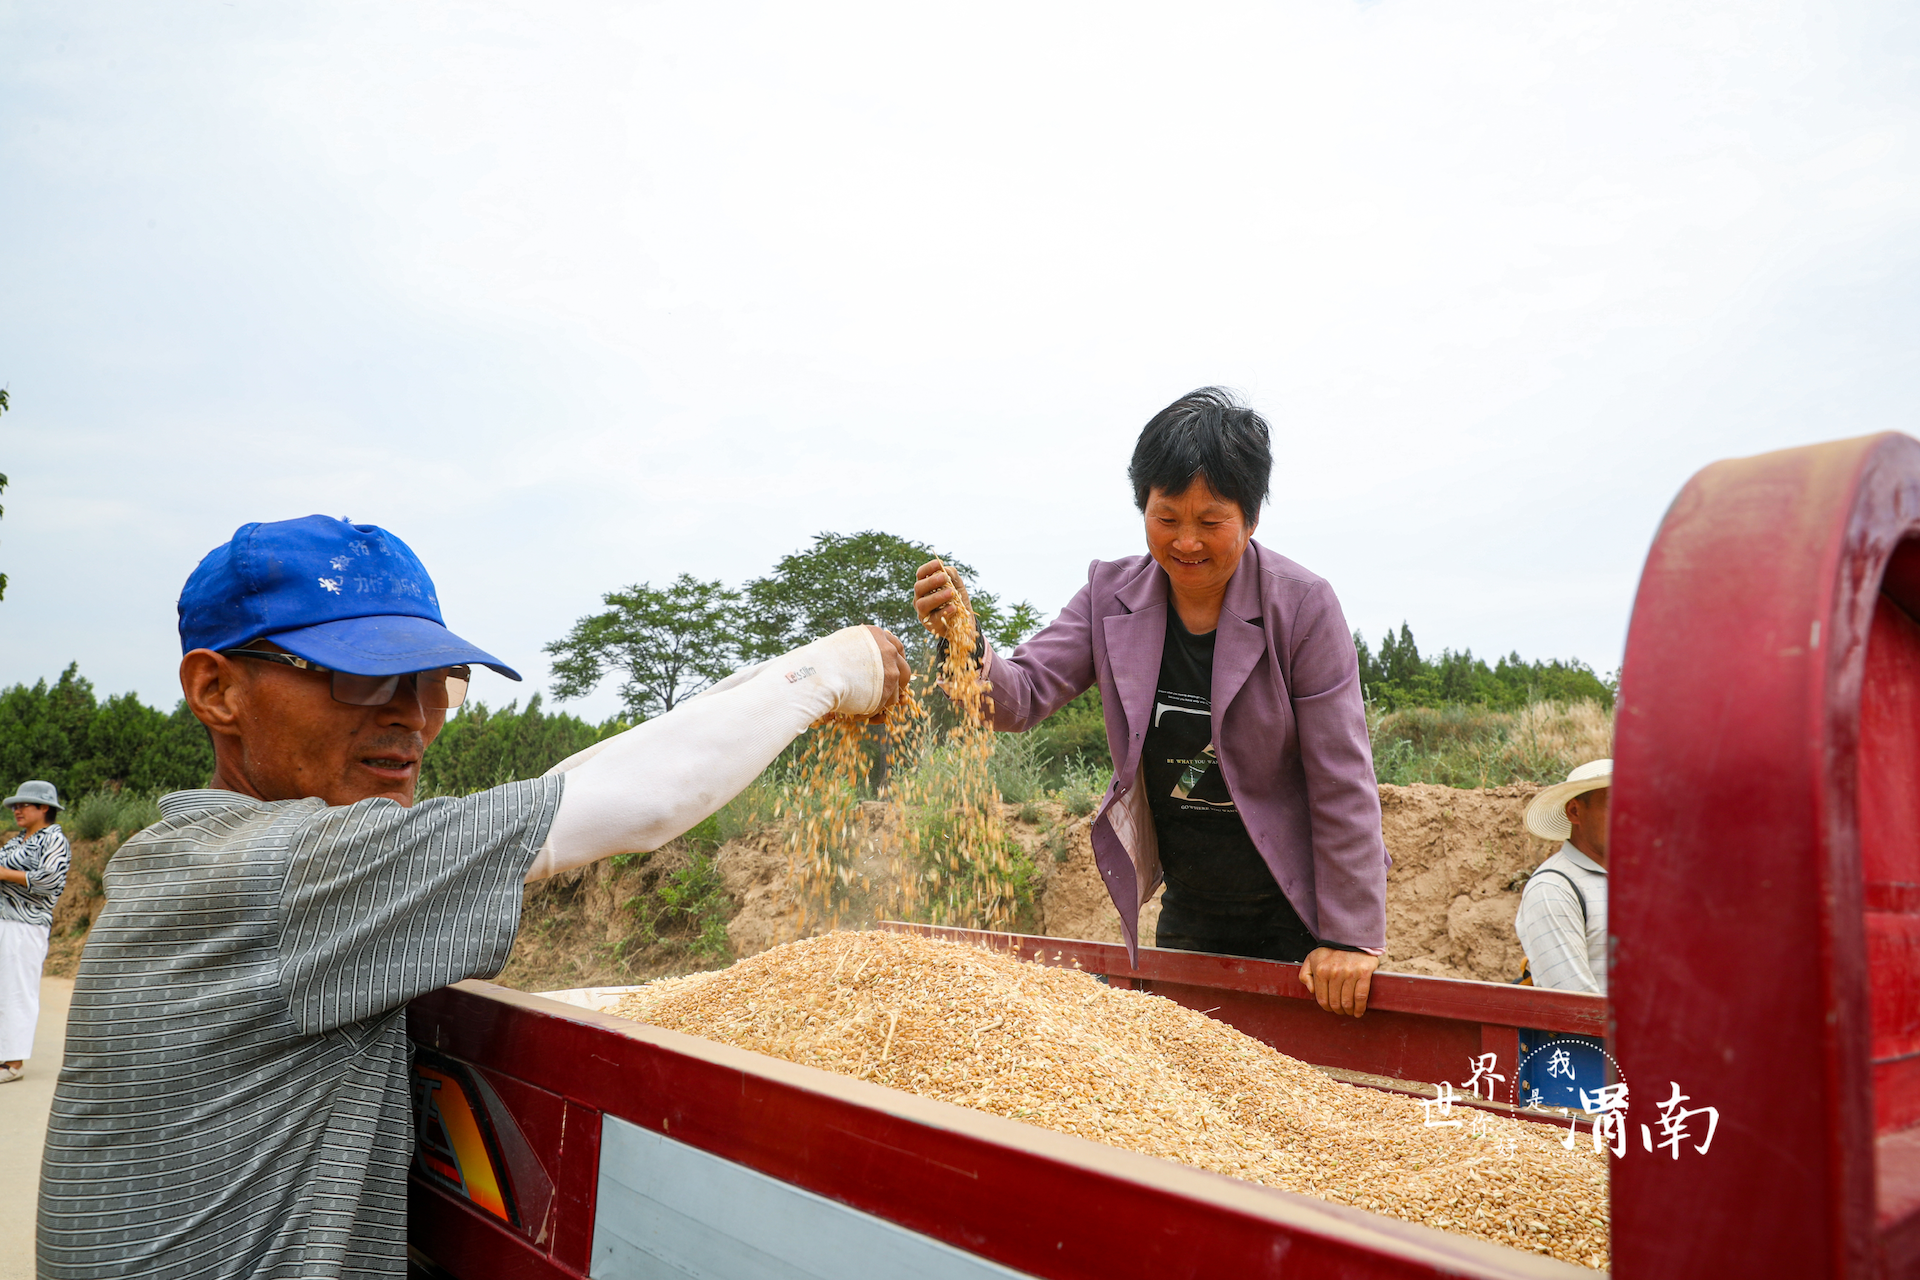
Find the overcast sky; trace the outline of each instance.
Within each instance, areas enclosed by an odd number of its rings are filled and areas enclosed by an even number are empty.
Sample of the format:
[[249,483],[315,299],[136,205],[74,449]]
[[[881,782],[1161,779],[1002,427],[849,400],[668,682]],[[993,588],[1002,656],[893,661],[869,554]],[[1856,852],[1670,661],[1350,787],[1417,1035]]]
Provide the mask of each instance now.
[[[618,585],[688,573],[740,583],[822,531],[884,530],[934,543],[977,566],[984,586],[1053,614],[1084,579],[1087,562],[1143,549],[1123,470],[1138,428],[1167,401],[1206,382],[1233,386],[1274,423],[1278,464],[1261,540],[1332,580],[1352,623],[1372,636],[1407,619],[1421,644],[1618,664],[1638,569],[1663,508],[1691,473],[1716,458],[1915,425],[1920,251],[1920,13],[1909,3],[1329,0],[1245,4],[845,3],[205,4],[0,4],[0,371],[15,406],[0,422],[0,469],[12,477],[0,526],[0,685],[52,676],[74,659],[99,689],[174,704],[177,590],[198,559],[242,523],[323,512],[390,527],[426,559],[454,629],[526,670],[525,687],[484,676],[476,694],[495,703],[547,682],[541,648]],[[611,687],[570,707],[598,718],[616,707]]]

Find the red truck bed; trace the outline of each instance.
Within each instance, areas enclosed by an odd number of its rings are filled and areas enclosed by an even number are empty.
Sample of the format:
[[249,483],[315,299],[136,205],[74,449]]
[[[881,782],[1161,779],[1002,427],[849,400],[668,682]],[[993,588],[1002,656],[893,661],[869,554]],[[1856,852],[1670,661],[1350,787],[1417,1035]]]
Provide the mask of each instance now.
[[[1611,1166],[1613,1269],[1622,1280],[1920,1276],[1920,442],[1890,434],[1714,464],[1692,480],[1670,508],[1647,559],[1630,629],[1618,718],[1610,867],[1611,1005],[1587,996],[1382,974],[1366,1020],[1333,1019],[1306,1001],[1288,965],[1143,950],[1137,971],[1117,948],[1051,939],[1005,939],[1030,959],[1072,964],[1206,1011],[1323,1068],[1407,1081],[1462,1080],[1469,1057],[1496,1052],[1505,1075],[1518,1027],[1605,1035],[1629,1091],[1623,1156]],[[411,1238],[423,1258],[465,1280],[510,1276],[764,1275],[1474,1277],[1573,1275],[1579,1268],[1295,1196],[487,985],[469,982],[414,1002],[408,1020],[419,1054]]]
[[[440,1168],[415,1170],[411,1229],[414,1246],[456,1277],[855,1274],[876,1233],[910,1273],[1057,1277],[1294,1275],[1324,1277],[1570,1277],[1583,1270],[1450,1234],[1192,1169],[990,1115],[482,983],[464,983],[413,1003],[408,1023],[430,1086],[421,1141],[437,1150]],[[777,1252],[728,1215],[733,1202],[768,1196],[767,1179],[799,1194],[761,1211],[783,1222]],[[1465,1011],[1482,991],[1515,1008],[1505,987],[1404,978],[1449,989]],[[1405,1014],[1478,1039],[1485,1010],[1464,1019]],[[1250,1009],[1262,998],[1247,989],[1291,976],[1257,972],[1230,975]],[[1215,958],[1142,951],[1142,970]],[[1329,1019],[1314,1005],[1277,993],[1263,999]],[[505,1191],[472,1195],[469,1168]],[[705,1188],[697,1203],[680,1203],[674,1192],[694,1183]],[[454,1129],[480,1133],[460,1160]],[[1399,1047],[1404,1037],[1391,1029],[1379,1042]],[[518,1193],[516,1177],[534,1185],[536,1195]]]

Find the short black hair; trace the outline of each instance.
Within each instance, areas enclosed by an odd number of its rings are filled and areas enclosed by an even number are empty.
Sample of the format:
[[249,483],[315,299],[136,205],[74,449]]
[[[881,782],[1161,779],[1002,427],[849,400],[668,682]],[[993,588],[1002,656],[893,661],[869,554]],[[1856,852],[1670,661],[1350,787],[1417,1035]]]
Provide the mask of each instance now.
[[1195,478],[1203,478],[1214,492],[1238,505],[1249,527],[1255,523],[1269,492],[1272,463],[1268,422],[1223,388],[1208,386],[1190,392],[1156,414],[1141,432],[1128,471],[1138,509],[1144,511],[1153,489],[1173,496],[1184,492]]

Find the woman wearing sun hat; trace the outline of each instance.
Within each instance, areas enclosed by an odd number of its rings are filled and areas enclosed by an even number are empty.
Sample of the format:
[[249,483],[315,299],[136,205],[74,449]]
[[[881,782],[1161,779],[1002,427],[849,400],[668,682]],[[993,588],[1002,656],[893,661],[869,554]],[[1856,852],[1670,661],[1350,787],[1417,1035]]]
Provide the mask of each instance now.
[[15,793],[0,803],[10,808],[20,834],[0,848],[0,1084],[19,1080],[31,1051],[38,1014],[41,973],[48,946],[53,907],[64,887],[69,863],[68,843],[56,820],[61,804],[55,787],[46,781],[23,782]]

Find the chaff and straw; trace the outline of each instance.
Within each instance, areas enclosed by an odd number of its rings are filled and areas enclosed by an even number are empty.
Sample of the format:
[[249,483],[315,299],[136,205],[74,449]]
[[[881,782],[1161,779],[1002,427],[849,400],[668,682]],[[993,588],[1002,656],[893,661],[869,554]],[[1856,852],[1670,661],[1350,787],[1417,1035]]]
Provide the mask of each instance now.
[[[789,820],[789,871],[802,903],[801,931],[838,926],[857,892],[867,913],[984,928],[1013,926],[1021,903],[1021,883],[992,768],[996,735],[989,724],[991,688],[973,657],[979,635],[979,621],[962,593],[946,613],[947,644],[936,647],[920,690],[908,689],[880,727],[835,719],[815,727],[798,761],[787,796],[777,812]],[[862,794],[874,748],[885,752],[887,766],[879,800],[891,813],[863,813]],[[929,686],[938,686],[952,708],[952,716],[937,715]],[[884,867],[878,886],[871,870]]]

